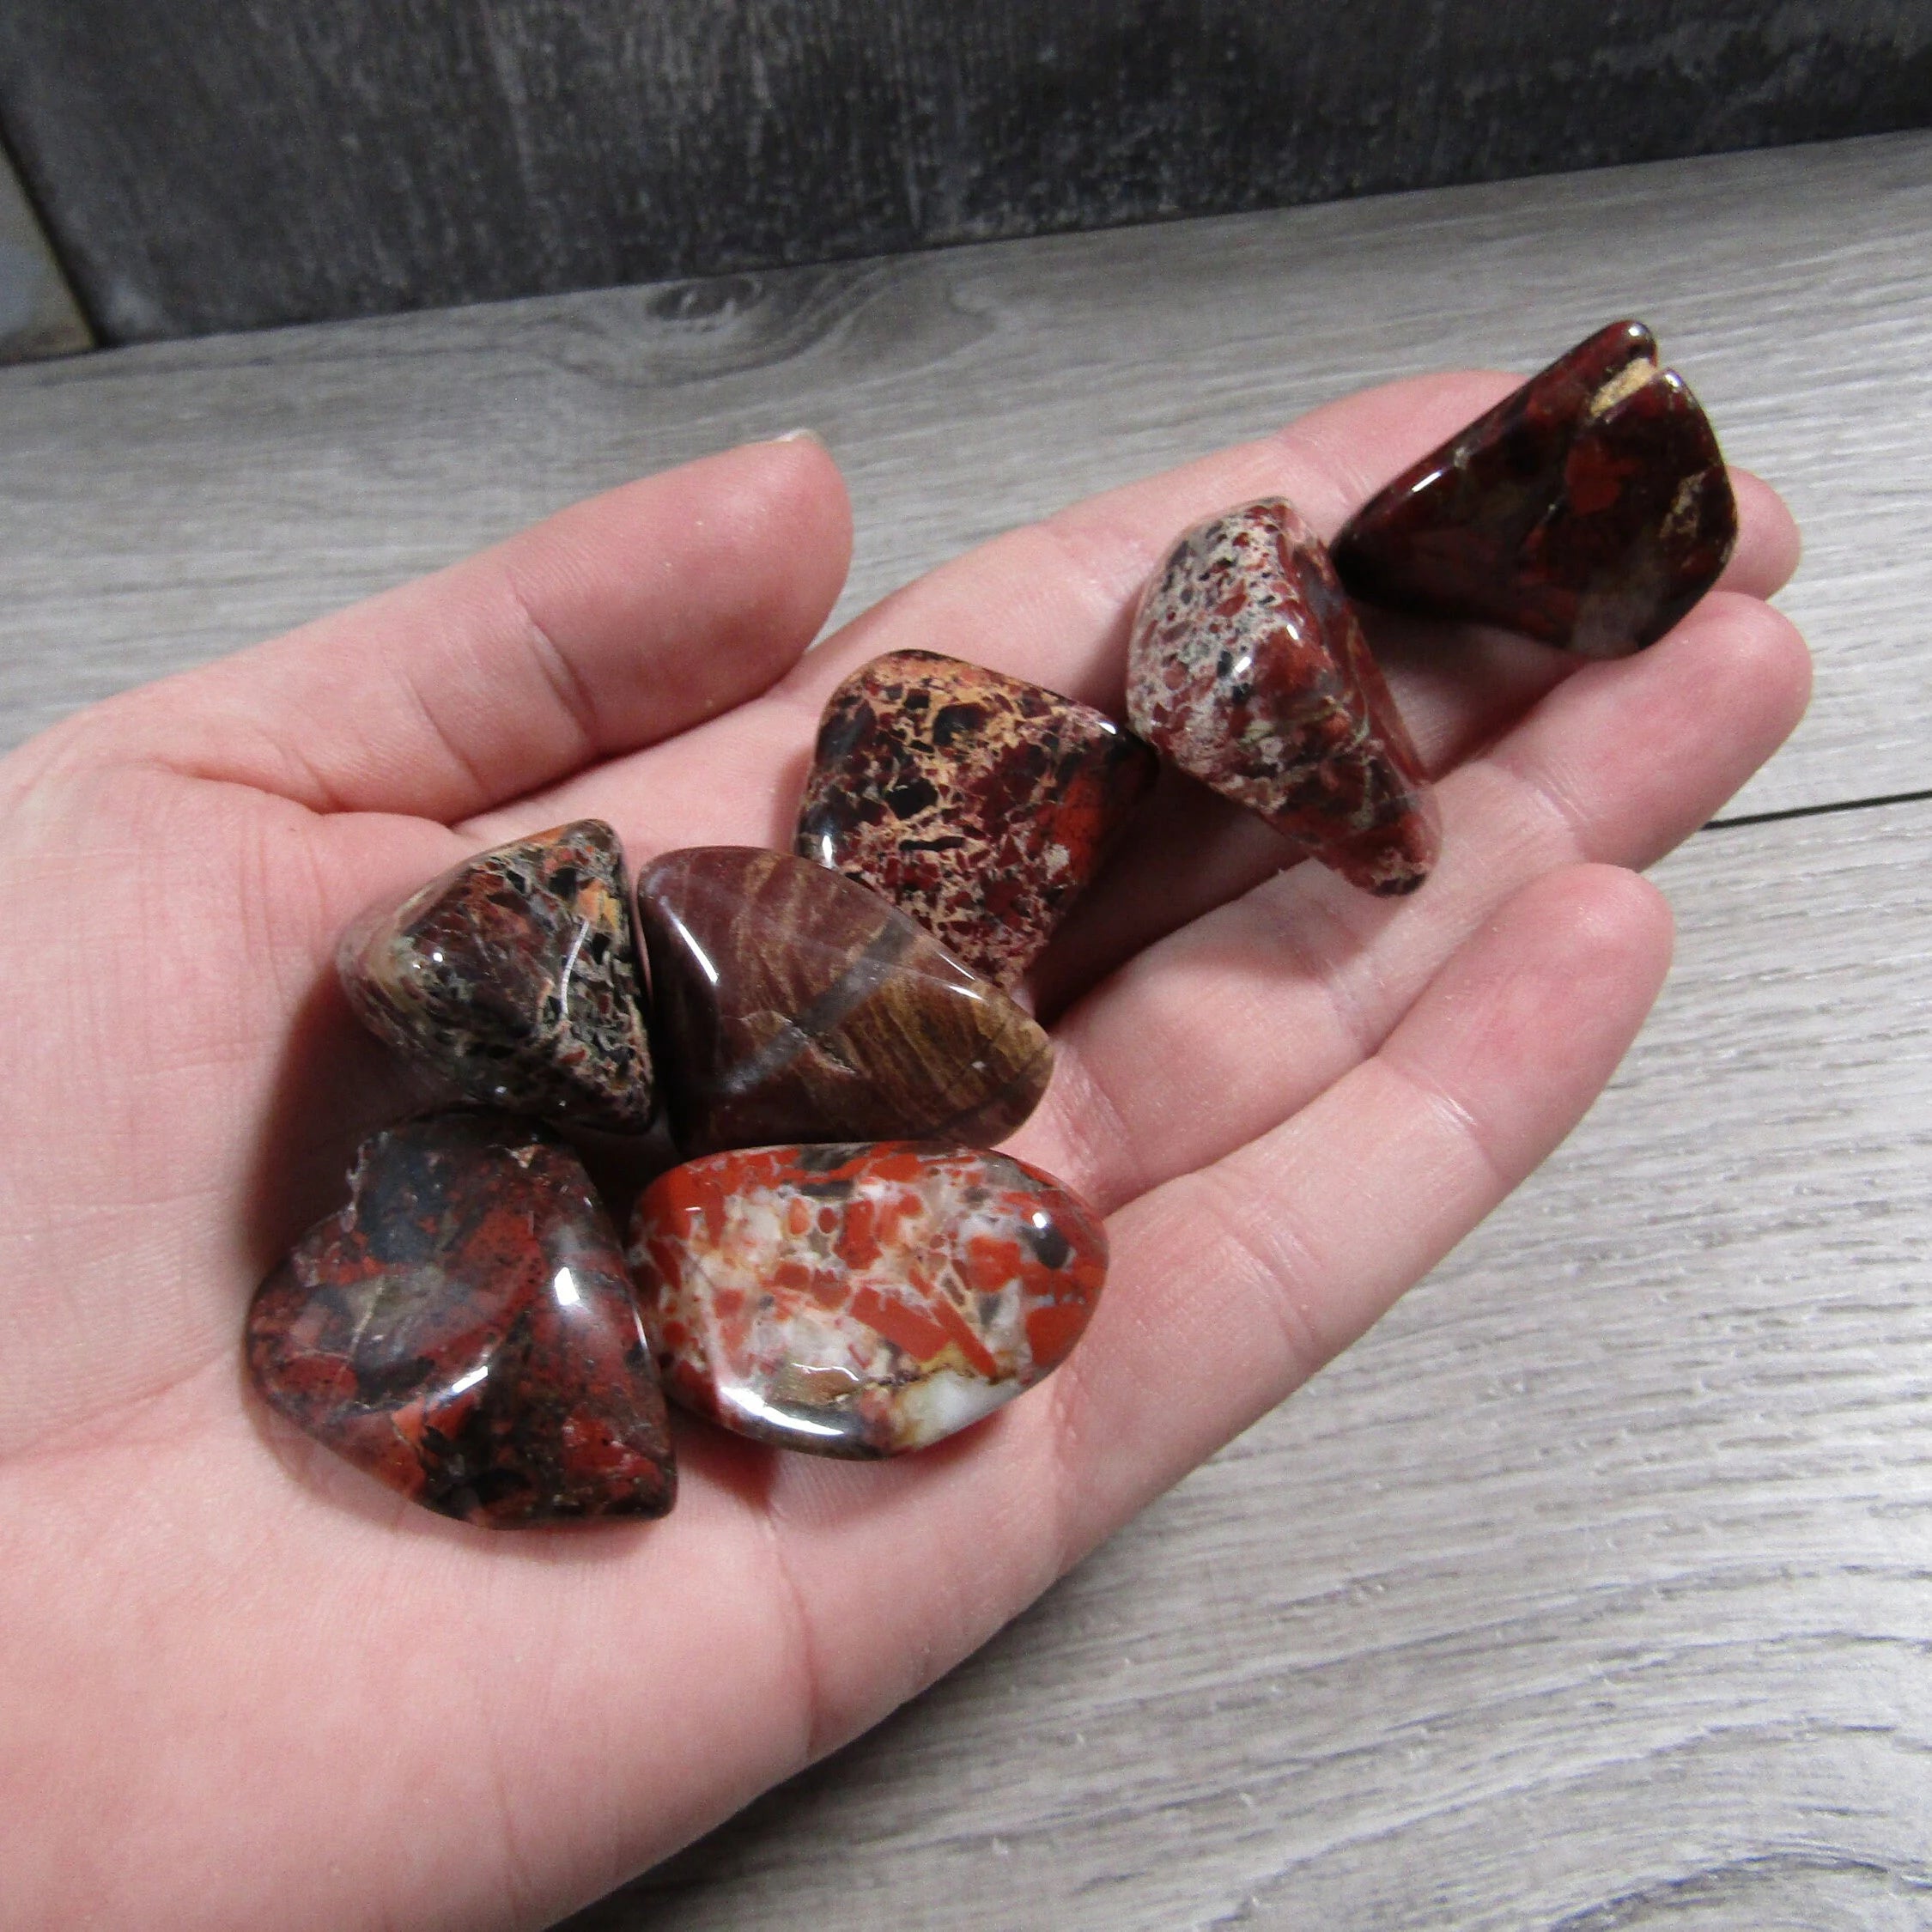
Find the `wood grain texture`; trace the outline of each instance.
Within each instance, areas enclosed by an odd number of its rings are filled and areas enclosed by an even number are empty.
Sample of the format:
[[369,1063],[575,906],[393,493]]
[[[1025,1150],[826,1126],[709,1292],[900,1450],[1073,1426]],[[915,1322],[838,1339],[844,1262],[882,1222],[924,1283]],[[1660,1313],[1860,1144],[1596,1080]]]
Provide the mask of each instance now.
[[1229,210],[1899,128],[1932,121],[1932,15],[1916,0],[1357,0],[1340,11],[1320,0],[1142,0],[1130,8],[1085,0],[821,0],[805,7],[759,0],[338,0],[295,8],[208,0],[0,0],[0,114],[92,312],[117,342],[359,314]]
[[1807,562],[1784,603],[1819,651],[1819,691],[1801,738],[1736,809],[1783,809],[1931,785],[1932,660],[1918,647],[1928,573],[1923,504],[1932,484],[1932,386],[1922,371],[1932,326],[1932,136],[1907,136],[1307,209],[128,351],[0,373],[0,743],[16,739],[78,703],[242,644],[460,556],[578,496],[734,441],[810,422],[827,435],[852,482],[860,539],[845,615],[960,549],[1075,498],[1254,434],[1362,384],[1461,362],[1532,368],[1603,320],[1632,311],[1649,319],[1714,413],[1729,453],[1785,489],[1807,529]]
[[91,336],[3,151],[0,151],[0,364],[76,352],[91,345]]
[[1659,1010],[1604,1101],[1554,1159],[1368,1340],[1108,1546],[1020,1623],[889,1724],[570,1926],[573,1932],[750,1932],[817,1923],[927,1932],[1172,1932],[1180,1928],[1374,1927],[1382,1932],[1807,1928],[1898,1932],[1932,1924],[1932,806],[1915,805],[1703,834],[1659,871],[1682,922],[1679,961]]

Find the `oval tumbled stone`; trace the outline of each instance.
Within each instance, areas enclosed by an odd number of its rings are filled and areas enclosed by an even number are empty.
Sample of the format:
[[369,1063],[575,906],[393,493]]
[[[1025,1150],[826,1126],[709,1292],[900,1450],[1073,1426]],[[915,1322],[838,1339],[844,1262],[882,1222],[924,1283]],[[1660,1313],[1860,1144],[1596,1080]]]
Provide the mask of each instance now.
[[548,1131],[497,1114],[459,1112],[422,1118],[371,1136],[357,1151],[347,1206],[313,1227],[258,1290],[248,1316],[247,1355],[254,1380],[269,1403],[309,1435],[410,1498],[437,1512],[495,1528],[588,1518],[663,1516],[675,1498],[675,1473],[666,1413],[617,1236],[577,1157]]
[[610,825],[584,819],[489,850],[461,863],[410,896],[399,907],[375,908],[353,926],[338,949],[338,973],[357,1016],[384,1041],[445,1077],[471,1100],[613,1132],[644,1133],[653,1109],[651,1060],[622,847]]
[[969,1425],[1039,1381],[1066,1357],[1087,1325],[1104,1281],[1108,1242],[1099,1218],[1053,1176],[1005,1155],[945,1145],[893,1142],[740,1150],[686,1163],[662,1176],[642,1196],[633,1217],[629,1252],[667,1390],[681,1403],[743,1435],[782,1447],[848,1458],[882,1457],[930,1445]]
[[638,883],[638,922],[647,948],[656,1019],[659,1071],[675,1137],[686,1155],[787,1142],[914,1138],[992,1144],[1014,1131],[1034,1109],[1051,1078],[1053,1049],[1046,1032],[999,989],[971,972],[909,918],[871,890],[806,860],[756,848],[719,847],[673,851],[642,870]]

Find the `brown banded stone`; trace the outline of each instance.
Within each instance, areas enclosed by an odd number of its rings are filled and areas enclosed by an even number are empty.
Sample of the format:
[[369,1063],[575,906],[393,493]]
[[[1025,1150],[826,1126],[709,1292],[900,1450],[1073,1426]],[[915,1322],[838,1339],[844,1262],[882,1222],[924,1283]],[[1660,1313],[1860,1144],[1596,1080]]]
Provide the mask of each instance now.
[[701,848],[671,853],[643,870],[638,883],[638,923],[648,952],[658,1029],[659,1066],[675,1139],[688,1154],[779,1143],[929,1138],[991,1145],[1015,1130],[1033,1110],[1051,1078],[1052,1047],[1044,1031],[998,988],[973,974],[909,918],[866,888],[804,859],[752,848]]
[[1662,637],[1717,580],[1737,541],[1737,513],[1723,459],[1708,419],[1680,376],[1659,367],[1656,338],[1641,322],[1620,321],[1595,333],[1389,483],[1357,513],[1334,544],[1334,564],[1352,594],[1388,608],[1425,616],[1491,623],[1595,658],[1624,656]]
[[1152,782],[1157,764],[1151,750],[1103,713],[1012,676],[932,652],[892,652],[860,667],[835,689],[823,713],[794,842],[794,851],[875,890],[916,920],[968,966],[1006,987],[1017,981],[1105,860],[1135,803]]
[[501,846],[460,863],[395,906],[374,908],[349,930],[338,951],[338,973],[353,1008],[378,1037],[451,1081],[468,1099],[616,1133],[644,1133],[653,1112],[652,1066],[622,848],[612,828],[598,820],[582,820]]

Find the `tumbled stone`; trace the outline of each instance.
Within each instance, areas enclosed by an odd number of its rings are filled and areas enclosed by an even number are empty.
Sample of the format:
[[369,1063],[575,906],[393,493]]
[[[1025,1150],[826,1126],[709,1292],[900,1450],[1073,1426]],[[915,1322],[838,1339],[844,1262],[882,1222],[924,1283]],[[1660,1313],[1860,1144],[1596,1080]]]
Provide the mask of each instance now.
[[643,1133],[653,1114],[652,1066],[622,848],[613,829],[598,820],[582,820],[485,852],[453,868],[395,907],[368,913],[345,936],[338,953],[339,975],[355,1011],[379,1037],[447,1078],[469,1099],[611,1132]]
[[969,967],[1006,987],[1017,981],[1103,863],[1128,815],[1157,769],[1151,752],[1103,713],[1013,677],[933,653],[909,649],[879,657],[852,674],[834,691],[823,717],[794,842],[794,851],[878,891],[916,920]]
[[1355,884],[1379,894],[1405,894],[1420,884],[1436,860],[1438,815],[1419,757],[1322,545],[1290,503],[1271,498],[1227,512],[1188,531],[1146,588],[1128,645],[1127,701],[1133,727],[1176,766],[1257,814]]
[[313,1226],[258,1289],[247,1321],[247,1355],[255,1382],[270,1404],[313,1438],[433,1511],[490,1527],[513,1527],[592,1517],[660,1516],[672,1506],[676,1481],[665,1408],[617,1234],[577,1157],[548,1131],[497,1114],[457,1112],[422,1118],[371,1136],[357,1151],[347,1206]]
[[1041,1379],[1066,1356],[1087,1325],[1104,1280],[1108,1242],[1098,1217],[1052,1176],[1011,1157],[957,1146],[898,1143],[773,1147],[720,1154],[671,1170],[648,1188],[634,1213],[629,1250],[666,1387],[677,1401],[743,1435],[782,1447],[843,1457],[881,1457],[930,1445],[977,1420]]
[[1736,507],[1714,432],[1692,393],[1676,373],[1659,368],[1655,337],[1642,323],[1621,321],[1596,333],[1403,473],[1363,507],[1335,541],[1334,563],[1352,593],[1395,611],[1494,624],[1593,657],[1624,656],[1662,637],[1717,580],[1737,541]]
[[998,988],[973,974],[911,920],[871,890],[805,860],[758,848],[721,847],[674,851],[644,869],[638,883],[638,920],[648,952],[659,1036],[659,1069],[674,1136],[686,1154],[775,1143],[919,1137],[992,1144],[1015,1130],[1034,1109],[1052,1074],[1052,1048],[1046,1033]]

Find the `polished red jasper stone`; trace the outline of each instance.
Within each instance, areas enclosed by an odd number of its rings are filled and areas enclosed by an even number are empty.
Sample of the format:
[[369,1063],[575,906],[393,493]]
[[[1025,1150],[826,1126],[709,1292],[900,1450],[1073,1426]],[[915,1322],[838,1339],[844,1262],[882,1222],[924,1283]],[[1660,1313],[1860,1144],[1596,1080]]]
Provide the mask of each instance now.
[[491,849],[465,861],[412,894],[398,907],[377,907],[352,927],[338,950],[338,970],[349,1002],[372,1030],[399,1051],[444,1077],[471,1100],[612,1132],[643,1133],[653,1112],[652,1066],[623,851],[611,826],[584,819]]
[[674,1136],[688,1155],[793,1140],[833,1141],[908,1136],[991,1144],[1013,1132],[1033,1111],[1052,1077],[1050,1039],[1024,1012],[878,895],[807,860],[756,848],[690,848],[665,855],[640,873],[637,911],[650,962],[663,1085]]
[[740,1150],[690,1163],[662,1176],[639,1201],[629,1250],[667,1388],[678,1401],[742,1434],[782,1447],[843,1457],[879,1457],[930,1445],[975,1421],[1041,1379],[1066,1357],[1086,1327],[1104,1280],[1108,1243],[1098,1217],[1052,1176],[1012,1157],[956,1145],[902,1142]]
[[1322,545],[1290,503],[1272,498],[1232,510],[1195,526],[1182,538],[1144,594],[1129,641],[1127,702],[1134,729],[1176,766],[1259,815],[1357,884],[1380,894],[1405,894],[1423,883],[1437,854],[1439,819],[1419,759]]
[[875,890],[917,920],[966,964],[1003,987],[1016,982],[1102,865],[1157,768],[1152,752],[1103,713],[1030,683],[973,664],[924,651],[900,651],[872,660],[838,685],[823,714],[795,838],[794,851]]
[[1594,657],[1623,656],[1660,638],[1716,582],[1737,541],[1736,507],[1716,436],[1696,399],[1676,373],[1659,368],[1656,340],[1643,324],[1624,320],[1597,332],[1394,480],[1363,507],[1335,541],[1334,556],[1341,577],[1353,594],[1389,608],[1437,617],[1485,622]]
[[259,1288],[248,1316],[246,1346],[252,1378],[270,1404],[308,1434],[405,1496],[438,1512],[493,1528],[664,1514],[675,1498],[675,1472],[663,1400],[617,1236],[577,1157],[547,1131],[501,1115],[465,1112],[429,1116],[374,1134],[357,1151],[347,1206],[310,1230]]

